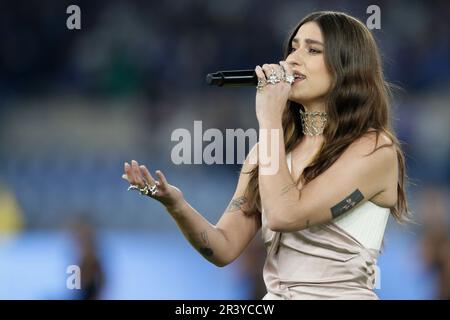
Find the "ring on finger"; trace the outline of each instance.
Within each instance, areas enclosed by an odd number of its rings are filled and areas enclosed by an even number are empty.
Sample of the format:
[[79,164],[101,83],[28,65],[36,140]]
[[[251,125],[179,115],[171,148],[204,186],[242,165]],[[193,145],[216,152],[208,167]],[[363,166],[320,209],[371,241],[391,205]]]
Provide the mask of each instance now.
[[142,189],[139,185],[132,184],[128,187],[127,191],[134,190],[139,191],[141,194],[146,195],[148,192],[148,185],[146,182],[145,185]]
[[280,65],[282,69],[283,74],[282,77],[283,81],[288,82],[286,83],[292,84],[296,78],[292,75],[287,74],[287,72],[284,66],[280,64]]
[[294,82],[295,78],[293,75],[291,75],[285,74],[283,78],[284,81],[290,84],[292,84]]
[[267,84],[266,80],[260,79],[258,79],[257,88],[256,86],[257,90],[262,90],[265,85]]
[[151,186],[149,186],[146,182],[145,185],[143,188],[141,188],[137,185],[132,184],[128,187],[127,191],[134,190],[138,191],[142,194],[140,195],[149,195],[149,192],[153,197],[157,192],[157,185],[155,184]]
[[143,195],[148,195],[149,189],[149,187],[147,183],[146,182],[144,187],[139,189],[139,190],[142,196]]
[[274,73],[271,73],[268,77],[267,79],[267,83],[270,84],[276,84],[280,82],[281,80],[279,76]]
[[151,196],[154,196],[157,192],[157,185],[155,184],[151,186],[150,186],[146,183],[144,187],[143,188],[139,188],[141,195],[149,195],[149,192]]
[[286,70],[284,66],[280,64],[282,71],[282,77],[281,77],[283,81],[288,83],[291,84],[294,82],[295,78],[293,75],[289,75]]
[[157,185],[155,184],[156,185],[152,185],[149,190],[152,196],[153,196],[157,193],[158,189],[157,191]]
[[139,186],[132,184],[128,187],[127,191],[134,190],[140,190]]
[[267,79],[267,83],[270,84],[276,84],[280,82],[281,80],[281,79],[275,72],[273,68],[271,68],[271,71]]

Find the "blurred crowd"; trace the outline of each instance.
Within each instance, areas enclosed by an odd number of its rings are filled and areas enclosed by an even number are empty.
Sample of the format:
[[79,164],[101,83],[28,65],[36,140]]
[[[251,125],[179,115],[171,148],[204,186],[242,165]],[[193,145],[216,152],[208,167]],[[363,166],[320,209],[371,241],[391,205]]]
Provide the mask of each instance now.
[[342,1],[299,1],[241,0],[237,1],[171,0],[162,2],[154,1],[74,1],[81,9],[81,30],[74,31],[66,29],[66,9],[72,1],[30,0],[29,1],[3,2],[0,13],[0,71],[0,92],[2,99],[31,94],[75,93],[108,96],[125,96],[141,94],[152,102],[177,95],[204,93],[204,75],[219,68],[248,68],[267,62],[276,62],[282,53],[282,45],[289,32],[306,13],[321,9],[344,10],[365,22],[370,14],[366,13],[368,5],[375,4],[381,8],[381,30],[374,30],[384,56],[388,78],[399,83],[409,90],[420,91],[445,85],[450,80],[449,69],[450,41],[447,37],[450,7],[448,1],[438,0],[429,3],[425,1]]
[[[125,192],[127,184],[120,179],[124,161],[139,160],[153,170],[162,169],[171,183],[181,187],[189,202],[212,222],[216,221],[227,205],[234,191],[241,165],[173,165],[169,156],[172,148],[171,133],[178,128],[193,130],[193,120],[203,120],[203,130],[210,128],[258,128],[253,106],[254,89],[210,88],[205,83],[205,74],[226,69],[253,69],[255,65],[280,61],[287,35],[304,15],[317,10],[336,10],[348,12],[365,22],[369,15],[365,8],[375,3],[381,8],[381,30],[373,30],[381,50],[387,80],[403,89],[395,91],[393,106],[394,128],[404,147],[411,184],[408,189],[415,224],[408,226],[416,235],[426,270],[437,277],[436,298],[450,299],[450,238],[449,234],[450,134],[448,123],[450,116],[450,40],[448,36],[450,8],[449,1],[299,1],[240,0],[236,1],[171,0],[167,1],[72,1],[29,0],[25,1],[2,1],[0,9],[0,233],[12,233],[18,230],[59,229],[80,211],[90,212],[90,220],[94,228],[138,230],[170,230],[176,228],[159,204],[139,199],[136,195]],[[68,30],[66,7],[76,3],[81,9],[81,30]],[[244,275],[254,276],[253,267],[257,254],[242,267]],[[257,283],[253,289],[257,298],[262,290]]]

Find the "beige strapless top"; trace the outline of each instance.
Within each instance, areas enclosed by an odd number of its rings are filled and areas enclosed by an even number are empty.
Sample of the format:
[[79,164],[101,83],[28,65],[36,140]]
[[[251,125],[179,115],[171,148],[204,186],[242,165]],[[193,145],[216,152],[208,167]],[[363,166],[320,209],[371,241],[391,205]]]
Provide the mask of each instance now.
[[[366,202],[342,216],[328,223],[313,226],[307,229],[293,232],[281,233],[268,229],[266,217],[263,209],[262,216],[262,235],[267,254],[263,272],[267,293],[263,299],[379,299],[373,290],[376,278],[376,261],[389,213],[389,209],[380,207],[370,202]],[[353,217],[367,216],[367,212],[380,215],[378,217],[364,221]],[[365,235],[364,230],[370,230],[371,224],[377,226],[369,237]],[[289,170],[291,170],[290,152],[287,156]]]

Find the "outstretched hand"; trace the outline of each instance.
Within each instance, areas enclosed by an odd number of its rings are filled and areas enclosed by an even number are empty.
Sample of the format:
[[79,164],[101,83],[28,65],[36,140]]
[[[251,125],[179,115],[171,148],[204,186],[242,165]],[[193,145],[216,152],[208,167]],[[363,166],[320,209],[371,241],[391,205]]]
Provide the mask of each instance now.
[[156,175],[159,180],[155,180],[145,165],[139,165],[137,161],[131,160],[131,165],[125,161],[124,166],[124,173],[121,177],[131,185],[143,188],[147,185],[149,187],[156,186],[156,191],[155,195],[147,194],[152,198],[162,203],[166,208],[175,206],[183,199],[183,195],[180,189],[168,183],[164,174],[159,170],[156,171]]

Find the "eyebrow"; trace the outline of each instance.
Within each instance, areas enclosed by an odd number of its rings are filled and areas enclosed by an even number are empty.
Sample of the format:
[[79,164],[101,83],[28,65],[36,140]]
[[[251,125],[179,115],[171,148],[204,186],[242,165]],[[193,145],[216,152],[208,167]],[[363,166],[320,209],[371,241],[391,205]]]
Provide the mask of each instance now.
[[[310,44],[316,44],[324,46],[325,45],[321,42],[320,41],[308,38],[304,40],[305,43]],[[292,41],[292,43],[298,44],[299,42],[300,41],[296,38],[295,37]]]

